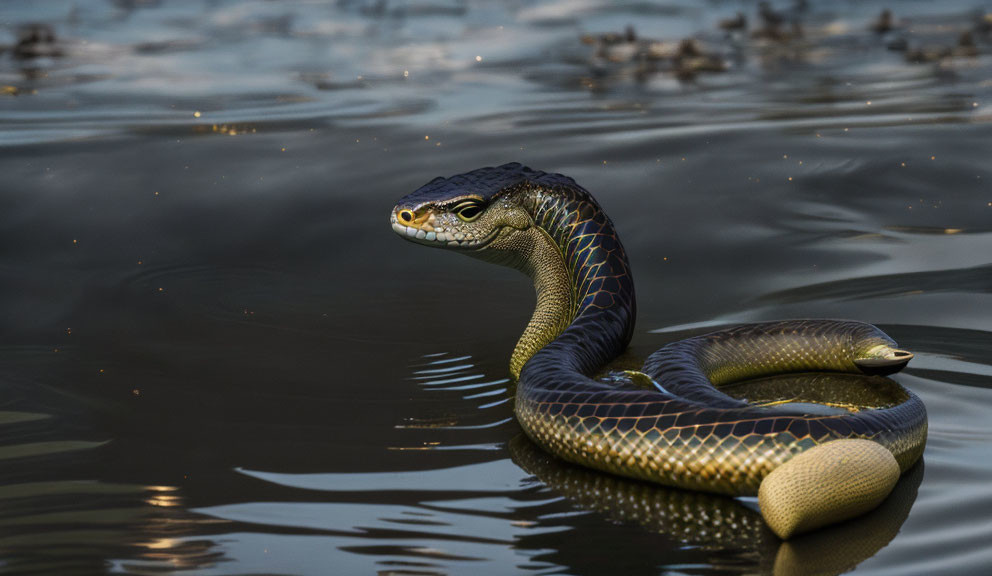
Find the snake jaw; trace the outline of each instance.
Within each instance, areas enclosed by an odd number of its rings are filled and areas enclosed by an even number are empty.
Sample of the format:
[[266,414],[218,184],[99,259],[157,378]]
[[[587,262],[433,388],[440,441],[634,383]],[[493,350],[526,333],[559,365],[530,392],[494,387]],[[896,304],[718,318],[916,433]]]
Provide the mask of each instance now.
[[472,234],[446,229],[432,212],[427,212],[408,220],[410,224],[401,223],[398,217],[398,213],[410,210],[396,208],[390,214],[390,223],[392,228],[397,234],[406,239],[424,245],[435,247],[469,249],[480,249],[493,239],[500,230],[496,230],[483,238],[479,238]]
[[503,234],[532,227],[533,220],[515,203],[504,199],[493,202],[483,213],[469,221],[465,221],[450,211],[450,207],[428,203],[419,205],[411,205],[402,202],[391,211],[390,222],[392,229],[403,238],[423,245],[475,252],[485,249]]

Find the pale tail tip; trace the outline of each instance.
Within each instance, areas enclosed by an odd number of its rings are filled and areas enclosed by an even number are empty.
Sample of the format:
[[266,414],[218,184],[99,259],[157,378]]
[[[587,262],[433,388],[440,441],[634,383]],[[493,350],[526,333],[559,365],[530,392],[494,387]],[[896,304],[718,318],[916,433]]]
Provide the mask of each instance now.
[[914,356],[911,352],[899,349],[889,349],[884,356],[875,358],[855,359],[854,362],[863,373],[871,375],[878,375],[883,376],[895,373],[903,369]]
[[883,446],[873,441],[857,439],[842,439],[819,445],[797,455],[771,472],[762,482],[759,488],[759,506],[767,524],[781,539],[788,539],[796,535],[861,515],[877,507],[895,487],[900,475],[900,468],[893,455]]

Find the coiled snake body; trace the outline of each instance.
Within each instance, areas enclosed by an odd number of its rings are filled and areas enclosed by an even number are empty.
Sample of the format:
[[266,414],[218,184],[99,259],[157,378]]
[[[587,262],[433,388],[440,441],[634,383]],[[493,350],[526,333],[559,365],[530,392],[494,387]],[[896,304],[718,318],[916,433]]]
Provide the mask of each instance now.
[[567,460],[612,473],[678,487],[734,495],[757,495],[768,524],[783,538],[865,512],[881,503],[901,474],[920,458],[927,438],[926,410],[918,397],[906,390],[891,403],[818,416],[802,410],[753,405],[723,393],[716,387],[741,380],[793,372],[830,371],[885,375],[900,370],[912,357],[876,327],[861,322],[828,320],[792,320],[743,326],[675,342],[650,355],[641,371],[656,385],[652,389],[592,379],[592,375],[623,352],[632,335],[635,313],[634,285],[626,254],[608,217],[589,193],[568,177],[531,170],[515,163],[434,180],[399,201],[390,216],[393,230],[417,243],[446,248],[520,269],[534,279],[538,306],[511,356],[511,371],[517,379],[515,411],[523,429],[539,446]]

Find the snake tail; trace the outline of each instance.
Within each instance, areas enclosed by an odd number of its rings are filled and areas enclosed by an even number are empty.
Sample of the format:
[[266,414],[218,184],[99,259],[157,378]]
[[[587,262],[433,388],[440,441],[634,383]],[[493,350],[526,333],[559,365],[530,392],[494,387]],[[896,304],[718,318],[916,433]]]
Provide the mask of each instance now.
[[[433,180],[399,201],[389,216],[394,232],[416,243],[443,248],[521,270],[533,279],[538,306],[511,356],[510,370],[516,381],[515,413],[523,430],[537,445],[565,460],[601,471],[675,487],[736,496],[758,494],[764,480],[778,470],[765,492],[766,519],[783,538],[856,515],[878,504],[889,492],[893,459],[899,474],[921,458],[927,435],[926,410],[918,397],[903,387],[891,402],[824,414],[799,407],[755,405],[723,393],[719,387],[754,378],[804,372],[843,372],[855,374],[889,374],[902,368],[913,357],[874,325],[837,320],[794,320],[746,325],[674,342],[650,356],[642,370],[659,388],[646,389],[591,377],[623,352],[632,337],[636,312],[634,282],[626,252],[611,221],[591,194],[567,176],[536,171],[515,163]],[[845,398],[828,390],[821,393],[827,405],[847,406]]]
[[758,496],[760,510],[768,526],[782,539],[788,539],[797,534],[864,514],[880,505],[894,488],[900,476],[899,466],[892,454],[880,444],[867,440],[845,439],[829,442],[812,448],[796,456],[771,472],[761,483]]

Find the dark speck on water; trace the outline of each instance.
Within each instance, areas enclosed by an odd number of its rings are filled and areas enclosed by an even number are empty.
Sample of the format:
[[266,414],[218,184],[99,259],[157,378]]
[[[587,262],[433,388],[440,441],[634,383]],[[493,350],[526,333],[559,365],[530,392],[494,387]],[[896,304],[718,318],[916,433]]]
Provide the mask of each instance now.
[[[693,2],[415,0],[407,2],[9,0],[0,11],[0,574],[692,574],[755,573],[982,574],[992,566],[992,39],[992,16],[973,2]],[[512,271],[400,241],[386,220],[393,202],[431,179],[512,161],[569,175],[596,195],[615,223],[630,255],[640,301],[631,357],[715,326],[791,317],[845,317],[877,323],[917,357],[895,379],[924,398],[931,423],[924,465],[907,475],[884,506],[867,517],[783,544],[763,528],[752,503],[653,487],[563,465],[528,446],[513,418],[507,359],[534,303],[529,283]]]

